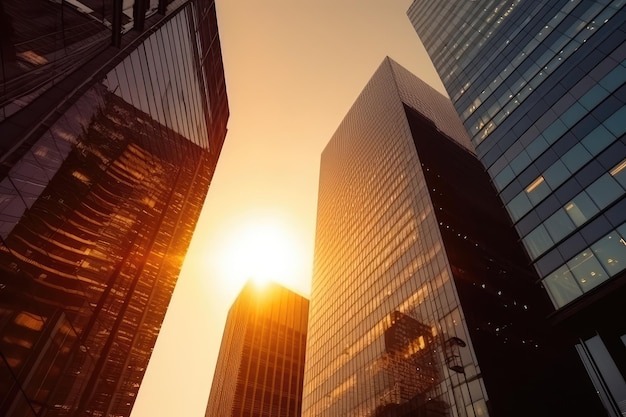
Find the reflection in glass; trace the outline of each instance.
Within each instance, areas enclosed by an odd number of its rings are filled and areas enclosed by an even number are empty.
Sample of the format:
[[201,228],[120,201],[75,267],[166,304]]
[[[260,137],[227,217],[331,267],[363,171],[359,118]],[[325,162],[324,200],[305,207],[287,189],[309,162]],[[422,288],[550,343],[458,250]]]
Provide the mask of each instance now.
[[621,242],[622,238],[616,233],[611,233],[604,237],[591,246],[591,248],[596,256],[610,275],[614,275],[625,268],[626,268],[626,246]]
[[583,293],[576,280],[570,272],[567,266],[563,266],[552,273],[543,280],[543,284],[547,289],[556,307],[561,307],[567,304],[582,295]]
[[591,250],[585,250],[568,262],[567,265],[572,273],[579,283],[585,292],[590,290],[598,285],[607,279],[606,273]]
[[[32,121],[39,127],[19,150],[8,154],[12,162],[3,165],[0,180],[0,381],[0,416],[129,415],[148,363],[168,305],[223,143],[228,115],[213,2],[202,2],[202,16],[195,11],[196,2],[189,2],[178,9],[178,13],[160,20],[161,27],[151,27],[147,40],[119,53],[117,66],[94,69],[102,72],[86,84],[58,107],[52,119]],[[29,11],[36,15],[42,14],[44,29],[60,15],[52,13],[79,4],[25,1],[23,6],[38,5]],[[166,50],[153,50],[149,45],[161,48],[166,40],[170,48],[182,46],[166,59],[173,61],[176,72],[159,72]],[[156,104],[166,92],[158,86],[166,86],[178,108],[168,114]],[[12,1],[0,2],[1,19],[21,7]],[[14,21],[16,33],[30,25],[23,9]],[[22,115],[39,114],[25,100]],[[40,47],[59,46],[56,34]],[[47,105],[44,97],[33,93],[32,99],[39,105]],[[85,49],[76,63],[92,56]],[[210,74],[213,84],[204,82]],[[8,48],[3,36],[3,52]],[[41,83],[50,80],[42,74]],[[57,84],[49,88],[56,93]]]

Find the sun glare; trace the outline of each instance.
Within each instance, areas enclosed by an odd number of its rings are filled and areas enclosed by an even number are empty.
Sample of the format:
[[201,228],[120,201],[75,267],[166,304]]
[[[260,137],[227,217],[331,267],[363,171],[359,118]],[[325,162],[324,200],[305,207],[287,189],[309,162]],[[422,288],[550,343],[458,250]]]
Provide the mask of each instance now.
[[260,287],[270,281],[288,283],[294,280],[302,261],[302,255],[298,249],[297,239],[285,225],[278,221],[265,220],[244,223],[237,229],[233,233],[230,240],[226,244],[220,259],[221,268],[224,279],[231,280],[233,285],[239,286],[243,281],[251,279]]

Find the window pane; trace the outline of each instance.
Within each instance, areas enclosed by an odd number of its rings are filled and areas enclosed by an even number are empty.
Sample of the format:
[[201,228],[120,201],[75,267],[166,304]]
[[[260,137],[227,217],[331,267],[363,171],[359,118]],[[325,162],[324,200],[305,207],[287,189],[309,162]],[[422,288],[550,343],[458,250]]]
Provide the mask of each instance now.
[[563,266],[551,274],[543,280],[543,284],[547,289],[556,307],[561,307],[582,295],[583,293],[580,287],[567,267],[568,266]]
[[617,232],[618,231],[622,238],[622,244],[626,245],[626,223],[625,223],[617,227]]
[[545,221],[544,224],[549,233],[555,242],[560,240],[575,229],[576,227],[564,209],[560,209]]
[[530,158],[526,152],[522,151],[510,164],[511,167],[516,174],[518,174],[524,170],[530,163]]
[[592,249],[596,257],[608,272],[611,277],[626,267],[626,245],[622,243],[621,238],[616,232],[611,233],[592,245]]
[[559,120],[557,120],[544,131],[543,136],[546,140],[550,144],[555,142],[561,135],[567,131],[567,126]]
[[609,93],[600,85],[596,85],[585,94],[579,101],[583,106],[589,110],[593,109],[596,105],[600,103]]
[[560,120],[563,121],[566,126],[570,127],[577,123],[586,112],[587,114],[587,110],[578,103],[573,103],[568,110],[561,115]]
[[582,287],[583,291],[587,292],[598,285],[603,282],[608,278],[606,273],[590,249],[586,249],[566,264],[574,276]]
[[585,192],[581,192],[578,196],[575,197],[572,201],[565,205],[566,212],[577,226],[584,224],[587,220],[594,216],[598,211],[598,209]]
[[571,172],[575,172],[591,159],[590,153],[586,150],[582,144],[577,144],[564,155],[561,159],[567,167]]
[[532,206],[526,194],[522,192],[516,197],[507,204],[507,208],[512,217],[515,221],[520,219],[524,215],[532,208]]
[[589,186],[586,191],[600,209],[604,208],[611,203],[621,195],[623,194],[623,190],[620,185],[616,182],[610,174],[605,174]]
[[553,245],[553,241],[543,225],[541,225],[536,228],[523,239],[524,244],[530,253],[533,259],[536,258],[544,252]]
[[607,128],[610,131],[617,137],[619,137],[626,132],[626,123],[624,123],[624,119],[626,119],[626,105],[616,112],[608,119],[603,123]]
[[596,155],[612,143],[616,138],[613,134],[606,129],[603,125],[600,125],[587,135],[581,142],[585,147],[591,154]]
[[545,139],[541,136],[538,136],[531,144],[530,143],[526,149],[528,154],[533,158],[535,158],[541,154],[544,150],[548,148],[548,144]]
[[528,197],[533,204],[536,204],[543,200],[551,191],[543,176],[540,176],[529,185],[525,190]]
[[514,177],[514,174],[512,170],[508,165],[494,178],[494,182],[498,190],[502,190]]
[[545,171],[544,175],[545,180],[552,189],[554,189],[564,182],[569,176],[570,172],[560,160],[558,160]]
[[610,173],[626,190],[626,159],[624,159],[610,171]]

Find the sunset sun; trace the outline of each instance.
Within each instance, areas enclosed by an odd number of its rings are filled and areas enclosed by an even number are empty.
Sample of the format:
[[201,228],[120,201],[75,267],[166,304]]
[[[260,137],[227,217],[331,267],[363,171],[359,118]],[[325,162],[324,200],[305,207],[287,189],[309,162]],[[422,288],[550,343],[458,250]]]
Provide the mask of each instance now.
[[250,279],[262,286],[269,281],[288,283],[293,280],[302,262],[302,254],[296,238],[291,230],[280,221],[264,219],[245,222],[233,231],[230,239],[226,243],[220,258],[220,268],[224,278],[229,280],[235,285],[239,285],[244,281]]

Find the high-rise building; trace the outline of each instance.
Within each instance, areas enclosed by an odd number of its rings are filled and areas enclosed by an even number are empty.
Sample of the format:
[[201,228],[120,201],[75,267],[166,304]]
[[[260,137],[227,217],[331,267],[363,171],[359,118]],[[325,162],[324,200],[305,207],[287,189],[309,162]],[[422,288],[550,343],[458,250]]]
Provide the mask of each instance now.
[[279,285],[272,283],[260,288],[249,281],[245,286],[233,304],[228,314],[207,406],[206,417],[299,417],[301,413],[303,379],[305,356],[309,300]]
[[529,258],[556,310],[549,318],[556,328],[570,335],[570,350],[576,346],[610,415],[621,416],[626,410],[626,252],[626,105],[626,7],[622,0],[592,1],[570,0],[543,1],[535,0],[491,0],[434,2],[415,0],[408,10],[409,17],[429,53],[485,167],[488,171],[527,251]]
[[30,0],[3,0],[0,6],[1,53],[0,94],[0,416],[129,416],[175,285],[226,135],[228,109],[214,1],[90,1],[54,2]]
[[303,416],[508,416],[596,415],[597,401],[582,405],[575,403],[580,387],[569,382],[584,374],[583,366],[568,367],[576,352],[562,353],[542,324],[550,305],[547,295],[535,284],[536,276],[530,268],[510,222],[484,170],[471,149],[471,143],[449,100],[387,57],[361,93],[322,152],[320,176],[316,236],[303,403]]

